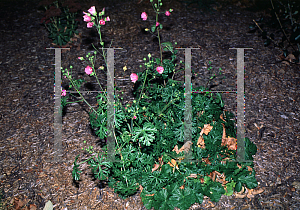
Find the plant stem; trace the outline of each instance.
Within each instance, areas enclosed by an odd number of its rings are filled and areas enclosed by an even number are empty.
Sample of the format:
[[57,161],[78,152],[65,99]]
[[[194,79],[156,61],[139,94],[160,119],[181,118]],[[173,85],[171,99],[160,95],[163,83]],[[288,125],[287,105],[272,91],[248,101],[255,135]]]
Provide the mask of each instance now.
[[78,89],[77,89],[75,84],[74,83],[72,79],[70,79],[71,82],[73,86],[76,90],[77,92],[85,103],[96,113],[97,116],[98,114],[94,108],[87,102]]

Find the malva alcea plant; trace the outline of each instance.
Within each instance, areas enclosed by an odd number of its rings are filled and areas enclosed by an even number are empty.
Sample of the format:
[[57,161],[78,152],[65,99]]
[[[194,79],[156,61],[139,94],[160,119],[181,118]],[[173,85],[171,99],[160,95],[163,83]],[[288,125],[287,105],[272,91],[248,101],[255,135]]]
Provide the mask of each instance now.
[[39,3],[39,6],[43,6],[45,9],[45,15],[41,21],[49,32],[49,38],[52,39],[54,44],[61,46],[66,44],[71,41],[71,39],[74,35],[79,33],[76,30],[78,26],[78,20],[76,19],[78,12],[81,8],[81,5],[71,0],[68,0],[63,2],[56,0],[57,1],[51,0],[44,0]]
[[[179,71],[175,60],[177,51],[173,47],[171,42],[159,43],[161,52],[159,58],[154,58],[149,53],[142,72],[134,72],[129,76],[135,87],[134,92],[135,99],[124,107],[118,96],[115,100],[114,113],[114,120],[115,162],[108,161],[106,145],[101,149],[104,151],[94,151],[91,146],[84,150],[93,156],[77,164],[80,154],[75,157],[72,175],[75,180],[80,180],[79,166],[86,161],[91,168],[95,178],[108,181],[108,185],[123,198],[130,196],[141,190],[141,199],[147,209],[173,209],[177,207],[181,209],[187,209],[194,203],[202,203],[204,196],[208,196],[213,201],[217,202],[223,194],[230,196],[236,191],[240,191],[246,187],[250,189],[255,188],[257,184],[253,162],[234,162],[236,158],[236,130],[232,120],[233,114],[225,111],[221,95],[193,94],[192,99],[192,137],[190,141],[184,143],[185,124],[184,119],[185,105],[184,86],[183,82],[174,80],[174,75]],[[100,139],[107,139],[107,95],[104,90],[97,97],[98,109],[92,108],[84,98],[80,95],[91,108],[89,113],[91,126]],[[96,27],[99,35],[103,58],[106,64],[106,56],[103,50],[104,46],[101,37],[101,28],[109,21],[109,17],[104,18],[104,9],[98,14],[95,7],[91,7],[83,16],[88,27]],[[102,91],[103,89],[97,78],[97,73],[94,63],[98,50],[92,54],[87,54],[86,59],[80,56],[79,59],[88,63],[84,70],[88,75],[96,77]],[[159,39],[159,31],[163,26],[159,22],[158,17],[162,3],[160,0],[153,6],[156,16],[154,23],[151,27],[151,34],[156,31]],[[256,152],[256,146],[246,137],[245,142],[245,160],[253,160],[253,156]],[[79,88],[81,83],[72,79],[72,74],[67,69],[62,72],[70,81],[70,85],[80,93]],[[172,54],[170,59],[162,59],[162,51],[168,51]],[[191,159],[186,160],[184,156],[187,151],[192,151]],[[149,18],[147,13],[143,12],[140,17],[145,21]],[[169,16],[173,10],[168,10],[162,13]],[[193,90],[203,90],[202,86]],[[99,70],[105,70],[102,66]],[[128,69],[124,66],[123,71]]]

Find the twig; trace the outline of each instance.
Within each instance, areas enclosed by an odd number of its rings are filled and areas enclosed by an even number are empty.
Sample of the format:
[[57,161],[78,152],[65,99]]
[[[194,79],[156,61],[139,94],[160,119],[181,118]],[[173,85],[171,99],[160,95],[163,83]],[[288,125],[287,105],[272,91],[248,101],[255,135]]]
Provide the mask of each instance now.
[[[277,19],[282,31],[284,34],[286,38],[290,45],[293,49],[294,50],[296,51],[296,49],[294,49],[294,48],[286,34],[283,28],[278,16],[276,12],[275,11],[274,4],[273,6],[273,2],[274,1],[270,0],[272,5],[272,9],[273,9]],[[292,18],[291,16],[290,18]]]

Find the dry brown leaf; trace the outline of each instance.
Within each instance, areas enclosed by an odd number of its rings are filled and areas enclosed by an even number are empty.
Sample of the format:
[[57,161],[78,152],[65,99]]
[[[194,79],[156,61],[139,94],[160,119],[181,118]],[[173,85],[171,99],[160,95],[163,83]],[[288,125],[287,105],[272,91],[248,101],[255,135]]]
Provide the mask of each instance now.
[[209,125],[211,124],[205,124],[204,127],[201,132],[200,135],[203,135],[203,132],[205,135],[209,135],[208,134],[212,129],[214,127]]
[[220,119],[225,122],[227,121],[225,120],[224,120],[223,116],[223,112],[220,116]]
[[231,150],[236,150],[237,148],[237,146],[236,139],[231,137],[227,137],[229,138],[222,139],[222,144],[220,145],[225,146],[229,147],[227,148]]
[[205,143],[203,138],[202,135],[200,135],[197,142],[197,146],[203,149],[205,149]]
[[183,184],[180,188],[179,186],[180,189],[184,189],[184,185]]
[[222,164],[226,164],[226,160],[230,160],[231,159],[227,157],[225,158],[221,161]]
[[222,122],[223,130],[222,139],[226,139],[226,133],[225,126]]
[[282,61],[281,63],[284,65],[289,65],[291,64],[287,61]]
[[30,204],[29,209],[30,210],[37,210],[37,206],[34,204]]
[[235,197],[238,198],[244,198],[248,195],[244,194],[235,194]]
[[152,172],[158,169],[160,165],[158,164],[154,164],[154,167],[152,168]]
[[296,59],[294,55],[292,54],[290,54],[284,59],[287,60],[290,62],[294,62],[292,61]]
[[159,158],[158,158],[160,166],[161,165],[163,165],[162,156]]
[[178,170],[178,166],[176,160],[172,159],[171,158],[171,162],[166,163],[168,164],[175,169],[176,167]]
[[26,199],[23,201],[17,197],[15,199],[14,197],[13,204],[15,210],[19,210],[23,207],[24,207],[27,202]]
[[139,190],[142,191],[143,189],[142,185],[139,185]]
[[241,188],[243,189],[239,192],[236,192],[234,193],[237,199],[238,198],[245,198],[246,197],[248,193],[248,189],[244,187]]
[[192,178],[197,178],[197,174],[191,174],[187,177]]
[[257,195],[255,194],[259,194],[265,191],[263,190],[265,189],[261,188],[259,189],[253,189],[253,190],[252,194]]
[[221,146],[222,145],[223,146],[227,146],[228,148],[228,149],[232,150],[236,150],[237,148],[237,146],[236,139],[231,137],[226,138],[226,135],[225,126],[222,122],[223,129],[222,142]]
[[211,207],[214,208],[215,206],[212,202],[208,200],[207,202],[210,203]]
[[249,189],[248,191],[247,198],[254,198],[254,194],[252,193],[253,191],[253,189]]
[[216,175],[221,173],[218,173],[220,172],[214,171],[212,172],[207,176],[210,177],[214,182],[216,179]]
[[179,153],[178,146],[176,145],[172,151],[175,151],[178,155]]
[[207,164],[211,164],[208,157],[206,158],[202,158],[202,161],[206,163]]

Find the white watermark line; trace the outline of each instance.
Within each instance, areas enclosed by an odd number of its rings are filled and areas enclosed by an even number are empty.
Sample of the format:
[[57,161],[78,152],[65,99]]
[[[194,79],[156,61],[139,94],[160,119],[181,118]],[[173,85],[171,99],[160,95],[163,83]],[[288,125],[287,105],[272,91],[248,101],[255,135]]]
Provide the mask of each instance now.
[[[108,92],[106,91],[80,91],[80,93],[84,93],[97,92]],[[76,91],[65,91],[68,93],[79,93]]]
[[245,160],[245,126],[244,122],[245,112],[245,95],[244,88],[245,90],[244,83],[244,76],[245,72],[244,59],[244,50],[247,49],[254,49],[252,48],[228,48],[231,49],[236,49],[237,51],[237,118],[237,131],[236,135],[237,141],[237,157],[236,162],[254,162],[250,160]]
[[224,93],[230,92],[237,93],[237,91],[230,91],[226,90],[220,91],[210,91],[206,90],[208,91],[205,90],[203,91],[192,91],[192,93],[197,93],[210,92]]

